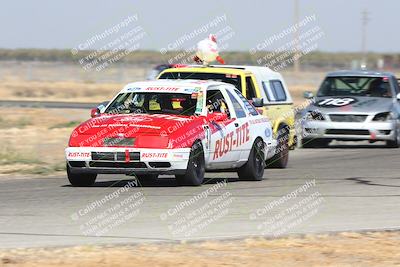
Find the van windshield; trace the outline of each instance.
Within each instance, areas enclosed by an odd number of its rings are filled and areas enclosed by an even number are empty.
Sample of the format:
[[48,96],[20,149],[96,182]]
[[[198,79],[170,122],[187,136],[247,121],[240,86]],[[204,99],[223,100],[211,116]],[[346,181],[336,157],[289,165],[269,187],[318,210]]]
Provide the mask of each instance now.
[[241,84],[241,80],[240,75],[215,73],[183,72],[167,72],[162,74],[159,78],[160,79],[184,79],[205,80],[213,80],[223,82],[234,85],[239,91],[242,91]]

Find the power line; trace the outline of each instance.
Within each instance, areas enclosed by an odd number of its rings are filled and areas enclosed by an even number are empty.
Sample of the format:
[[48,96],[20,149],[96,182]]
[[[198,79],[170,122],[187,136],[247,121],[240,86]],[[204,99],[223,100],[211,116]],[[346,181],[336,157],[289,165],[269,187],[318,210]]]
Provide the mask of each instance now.
[[362,24],[362,38],[361,42],[362,56],[362,65],[365,65],[366,67],[367,59],[367,25],[370,20],[371,20],[369,16],[369,11],[365,10],[360,14],[362,14],[361,18]]
[[[298,56],[299,52],[298,50],[299,40],[299,29],[297,29],[294,33],[295,55],[295,59],[293,62],[294,72],[297,73],[300,71],[300,57]],[[294,24],[297,24],[299,21],[299,0],[294,0]]]

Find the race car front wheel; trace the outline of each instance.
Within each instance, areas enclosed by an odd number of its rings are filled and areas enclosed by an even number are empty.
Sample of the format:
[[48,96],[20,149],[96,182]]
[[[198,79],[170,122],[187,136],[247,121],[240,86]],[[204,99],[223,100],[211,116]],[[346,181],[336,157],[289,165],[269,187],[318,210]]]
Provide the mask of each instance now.
[[201,185],[204,179],[205,170],[205,166],[204,151],[201,142],[197,142],[192,146],[189,158],[187,169],[184,175],[176,175],[177,180],[179,184],[183,185],[187,185],[196,186]]
[[75,187],[85,187],[90,186],[94,184],[97,177],[97,174],[79,173],[71,173],[70,168],[67,163],[67,173],[68,179],[71,185]]
[[264,143],[261,139],[257,139],[253,145],[252,149],[251,149],[249,157],[247,163],[241,167],[238,171],[238,175],[240,180],[255,181],[261,181],[264,173],[265,163],[264,158]]
[[399,148],[400,146],[400,136],[398,131],[396,129],[395,134],[395,138],[394,140],[390,140],[386,141],[386,147],[391,148]]

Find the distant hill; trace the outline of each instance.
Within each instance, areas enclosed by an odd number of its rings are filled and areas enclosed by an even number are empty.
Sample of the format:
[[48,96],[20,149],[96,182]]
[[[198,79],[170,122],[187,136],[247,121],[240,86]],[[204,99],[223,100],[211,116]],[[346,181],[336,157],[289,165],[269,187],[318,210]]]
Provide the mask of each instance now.
[[[46,61],[77,62],[81,59],[95,52],[90,50],[80,51],[74,56],[70,50],[48,49],[0,49],[0,61]],[[363,57],[360,53],[334,53],[317,51],[301,56],[301,64],[306,68],[318,68],[323,67],[334,68],[349,68]],[[145,64],[176,63],[188,63],[192,64],[192,53],[183,51],[169,52],[163,55],[158,51],[134,51],[121,58],[117,63]],[[241,64],[264,65],[271,52],[259,52],[252,56],[249,52],[232,51],[221,53],[226,62],[230,64]],[[369,67],[376,67],[379,61],[384,62],[386,68],[400,68],[400,54],[390,54],[370,53],[367,55]],[[279,59],[279,54],[273,56]],[[107,51],[101,52],[106,53]]]

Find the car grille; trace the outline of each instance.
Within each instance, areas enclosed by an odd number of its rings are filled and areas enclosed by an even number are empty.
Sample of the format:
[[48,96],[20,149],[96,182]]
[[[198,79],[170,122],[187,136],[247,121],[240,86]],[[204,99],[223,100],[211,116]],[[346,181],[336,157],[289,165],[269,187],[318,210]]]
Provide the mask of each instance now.
[[350,129],[329,129],[324,133],[328,134],[337,135],[368,135],[370,134],[368,130],[364,130]]
[[366,120],[367,116],[368,115],[359,115],[341,114],[332,114],[330,115],[329,116],[331,120],[331,121],[338,122],[363,122]]
[[151,162],[149,163],[150,167],[155,168],[167,168],[171,167],[171,166],[170,162]]
[[[125,152],[91,152],[92,160],[101,161],[125,161],[126,155],[125,157]],[[130,161],[140,161],[140,152],[129,152],[129,155]]]
[[95,168],[147,168],[146,164],[143,162],[105,162],[95,161],[91,161],[90,163],[89,161],[89,166]]
[[70,161],[69,163],[71,167],[85,167],[85,162],[83,161]]
[[111,137],[113,138],[108,137],[103,139],[104,146],[133,146],[134,144],[135,138],[126,138],[120,137],[122,138],[115,137],[117,138]]

